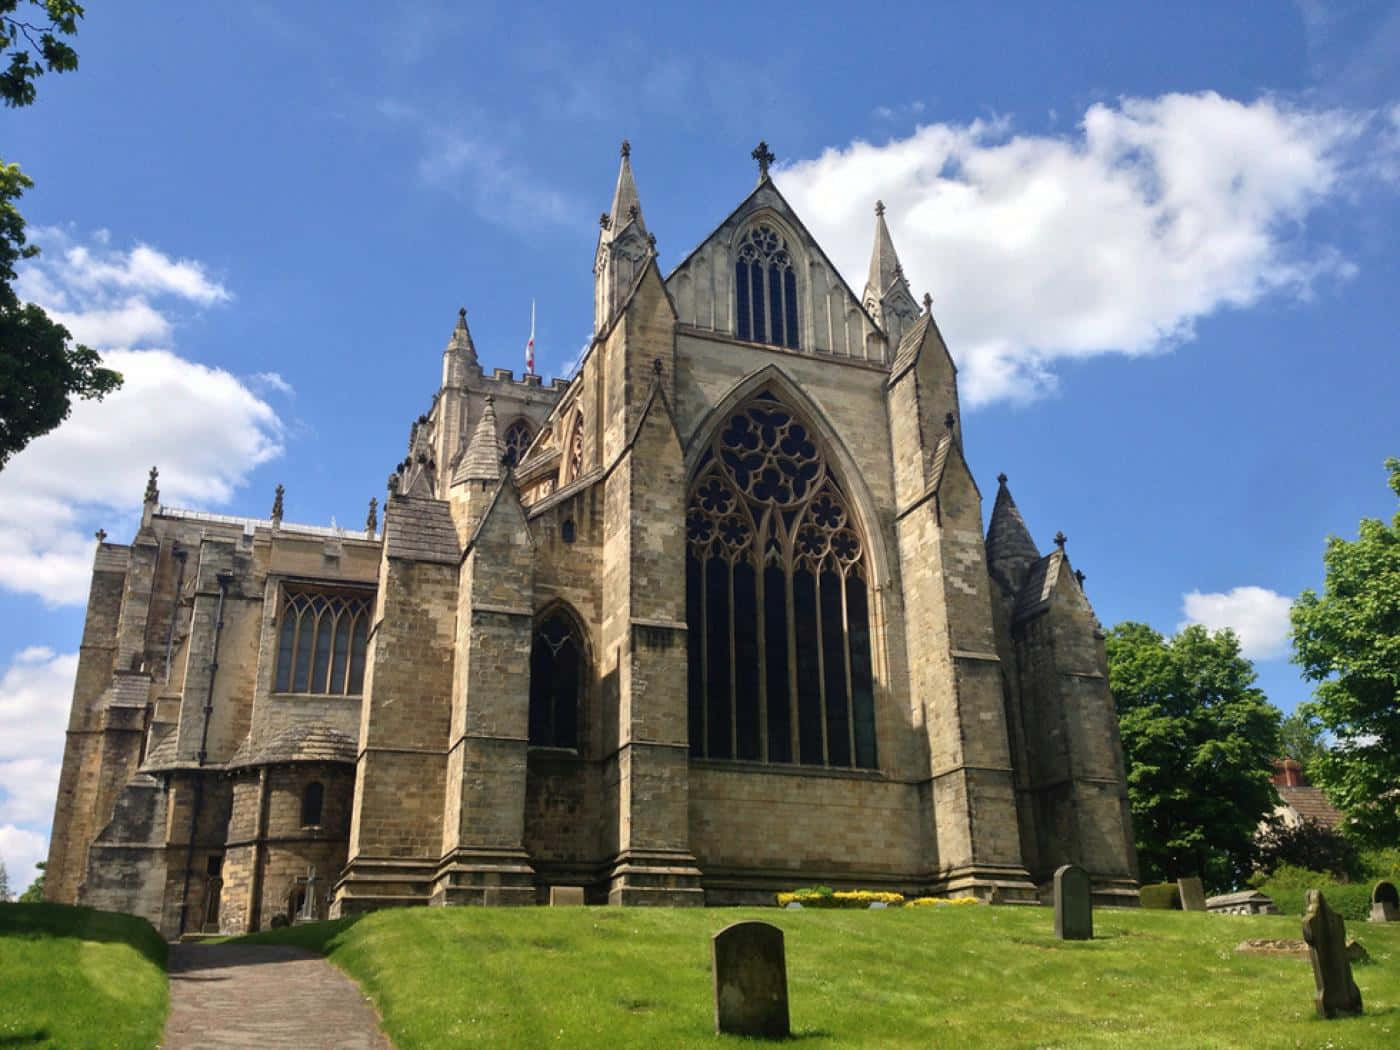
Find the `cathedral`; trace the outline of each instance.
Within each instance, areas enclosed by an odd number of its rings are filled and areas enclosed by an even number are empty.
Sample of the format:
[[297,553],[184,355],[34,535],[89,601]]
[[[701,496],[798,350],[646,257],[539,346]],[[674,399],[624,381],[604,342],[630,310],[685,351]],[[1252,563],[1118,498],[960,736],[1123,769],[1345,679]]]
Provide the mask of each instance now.
[[47,868],[47,898],[146,916],[165,934],[242,930],[392,906],[541,904],[555,887],[581,887],[589,904],[771,904],[774,891],[815,884],[1034,904],[1060,864],[1084,866],[1099,904],[1137,904],[1137,877],[1121,748],[1100,628],[1060,537],[1042,554],[1001,476],[984,532],[982,492],[966,465],[956,369],[925,297],[915,300],[878,202],[868,279],[857,296],[769,178],[770,153],[760,143],[758,184],[667,276],[661,272],[624,142],[615,192],[596,235],[594,337],[568,381],[483,368],[463,309],[442,355],[440,382],[388,484],[381,529],[375,500],[360,531],[284,521],[280,486],[269,519],[248,519],[165,506],[153,468],[137,533],[128,545],[98,539]]

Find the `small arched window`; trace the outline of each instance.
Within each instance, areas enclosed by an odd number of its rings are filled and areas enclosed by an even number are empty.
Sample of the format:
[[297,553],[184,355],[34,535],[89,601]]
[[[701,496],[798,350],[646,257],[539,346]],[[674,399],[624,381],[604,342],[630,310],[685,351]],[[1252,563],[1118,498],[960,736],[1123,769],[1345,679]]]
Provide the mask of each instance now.
[[506,430],[504,436],[504,448],[503,459],[506,465],[513,467],[524,454],[533,436],[529,423],[523,419],[516,419]]
[[324,789],[322,783],[314,781],[306,785],[302,798],[301,809],[301,826],[306,827],[312,827],[321,825],[324,796]]
[[365,656],[370,615],[370,596],[289,591],[284,596],[278,633],[278,651],[274,691],[317,694],[358,695],[362,692]]
[[739,241],[735,268],[736,308],[736,333],[739,339],[796,349],[800,347],[796,274],[786,241],[774,227],[760,222],[748,229]]
[[581,645],[570,616],[557,609],[537,624],[531,653],[528,742],[534,746],[573,748],[578,747],[578,711],[581,694],[583,662]]

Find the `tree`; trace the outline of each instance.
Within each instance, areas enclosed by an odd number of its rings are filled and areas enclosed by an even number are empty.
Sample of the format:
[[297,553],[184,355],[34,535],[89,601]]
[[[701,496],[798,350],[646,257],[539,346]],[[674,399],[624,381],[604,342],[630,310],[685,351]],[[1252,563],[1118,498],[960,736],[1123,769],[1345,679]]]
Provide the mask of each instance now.
[[1338,831],[1310,819],[1305,819],[1295,825],[1274,820],[1257,838],[1257,868],[1265,874],[1271,874],[1281,865],[1289,865],[1315,872],[1329,872],[1346,882],[1359,878],[1363,870],[1358,847]]
[[1255,831],[1278,802],[1270,780],[1273,759],[1278,755],[1280,714],[1256,686],[1252,663],[1240,656],[1239,641],[1231,630],[1212,633],[1194,624],[1169,640],[1144,624],[1128,622],[1116,626],[1106,640],[1110,687],[1117,703],[1139,862],[1145,883],[1199,874],[1211,888],[1229,889],[1242,883],[1252,867]]
[[[1307,709],[1332,736],[1333,746],[1316,760],[1310,777],[1347,816],[1346,832],[1363,844],[1383,847],[1400,841],[1400,515],[1398,511],[1390,525],[1378,519],[1362,519],[1356,541],[1330,536],[1324,553],[1324,584],[1321,596],[1310,589],[1301,592],[1291,611],[1294,659],[1307,679],[1318,683]],[[1386,460],[1390,488],[1400,499],[1400,458]]]
[[20,903],[43,903],[44,899],[45,876],[46,862],[37,862],[36,867],[39,871],[38,875],[30,884],[18,899]]
[[1315,714],[1304,704],[1283,719],[1281,726],[1281,746],[1280,757],[1292,758],[1297,761],[1306,777],[1317,761],[1327,750],[1323,729]]
[[[32,439],[53,429],[69,415],[72,397],[99,398],[121,386],[120,374],[101,367],[100,357],[85,345],[71,344],[69,330],[49,318],[39,306],[22,303],[13,287],[18,262],[37,254],[37,247],[26,243],[25,222],[15,202],[33,183],[16,165],[0,162],[0,468]],[[77,68],[77,54],[63,36],[73,36],[84,9],[72,0],[26,0],[26,9],[40,8],[46,21],[30,21],[17,15],[22,0],[0,0],[0,60],[8,55],[8,64],[0,73],[0,101],[9,108],[27,106],[35,100],[37,79],[45,72],[65,72]]]
[[0,902],[5,902],[10,900],[8,881],[8,874],[4,862],[0,858]]

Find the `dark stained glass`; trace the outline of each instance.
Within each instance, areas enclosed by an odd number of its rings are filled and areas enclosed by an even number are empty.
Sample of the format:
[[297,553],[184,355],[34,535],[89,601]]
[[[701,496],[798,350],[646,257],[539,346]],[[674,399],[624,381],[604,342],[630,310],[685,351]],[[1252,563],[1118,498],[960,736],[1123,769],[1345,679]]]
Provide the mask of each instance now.
[[687,554],[687,572],[688,675],[688,718],[690,755],[701,758],[705,753],[704,716],[705,695],[703,686],[704,678],[703,662],[705,623],[702,613],[702,570],[699,560],[692,554]]
[[747,262],[740,260],[736,265],[735,271],[736,279],[736,307],[737,337],[742,340],[749,340],[751,336],[749,266]]
[[304,828],[320,825],[322,820],[324,789],[320,782],[310,782],[305,788],[302,800],[301,813],[301,824]]
[[827,570],[820,574],[820,590],[823,660],[827,729],[828,763],[835,766],[851,766],[850,726],[848,717],[845,657],[846,640],[843,625],[841,578],[835,571]]
[[753,341],[762,343],[767,341],[766,332],[766,318],[764,276],[764,268],[754,263],[750,268],[753,321]]
[[755,572],[750,564],[742,562],[733,567],[735,669],[735,711],[737,758],[747,760],[761,760],[759,674]]
[[708,716],[707,755],[712,758],[731,758],[730,677],[729,571],[727,563],[719,557],[711,557],[706,564],[706,625]]
[[767,681],[768,761],[773,762],[792,762],[792,749],[791,693],[788,669],[787,592],[787,576],[780,567],[773,565],[764,570],[764,612],[763,633]]
[[571,620],[561,611],[556,611],[539,623],[533,640],[530,665],[530,689],[528,719],[528,740],[531,745],[567,748],[577,747],[578,704],[581,693],[581,647],[575,635]]
[[877,768],[874,704],[870,652],[870,636],[865,582],[858,577],[852,576],[847,581],[846,589],[853,706],[855,726],[856,765],[862,768]]
[[783,274],[775,265],[768,268],[768,302],[770,313],[770,323],[771,341],[774,345],[783,346],[785,342],[783,333],[785,321],[782,296]]
[[785,345],[792,349],[799,349],[798,326],[798,305],[795,273],[789,268],[784,275],[784,284],[785,290],[784,301],[786,312]]
[[811,573],[802,568],[794,573],[792,579],[797,650],[796,660],[798,703],[800,761],[804,764],[825,764],[822,740],[823,727],[817,607],[816,582]]

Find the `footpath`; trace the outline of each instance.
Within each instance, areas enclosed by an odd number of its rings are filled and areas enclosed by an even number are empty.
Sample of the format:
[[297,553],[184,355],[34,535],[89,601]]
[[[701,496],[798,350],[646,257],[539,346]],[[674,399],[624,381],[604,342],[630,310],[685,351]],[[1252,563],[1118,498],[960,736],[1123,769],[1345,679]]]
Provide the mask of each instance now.
[[380,1030],[374,1009],[351,979],[318,955],[289,946],[187,943],[171,945],[169,961],[170,1008],[162,1050],[216,1050],[226,1048],[269,1050],[285,1047],[301,1050],[394,1050]]

